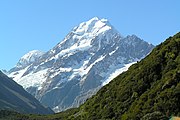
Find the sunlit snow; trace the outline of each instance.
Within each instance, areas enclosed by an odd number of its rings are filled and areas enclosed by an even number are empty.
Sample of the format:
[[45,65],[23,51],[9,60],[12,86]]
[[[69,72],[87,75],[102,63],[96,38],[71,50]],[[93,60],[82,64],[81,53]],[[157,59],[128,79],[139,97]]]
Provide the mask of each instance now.
[[123,65],[125,66],[119,69],[115,70],[115,72],[110,74],[108,78],[102,83],[103,86],[107,84],[116,77],[123,72],[128,70],[128,69],[131,65],[136,63],[137,62],[133,62],[125,65]]

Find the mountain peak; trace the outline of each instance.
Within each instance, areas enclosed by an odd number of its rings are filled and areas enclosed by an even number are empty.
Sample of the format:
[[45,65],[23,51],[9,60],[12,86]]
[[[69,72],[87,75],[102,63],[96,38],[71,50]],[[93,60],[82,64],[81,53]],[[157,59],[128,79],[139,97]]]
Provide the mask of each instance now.
[[86,22],[83,22],[78,26],[73,29],[73,32],[78,35],[89,34],[96,35],[106,31],[112,28],[113,27],[109,24],[107,23],[109,23],[107,19],[100,19],[97,17],[95,17]]
[[33,50],[31,51],[30,51],[22,57],[20,58],[25,59],[31,57],[33,55],[38,55],[44,53],[41,51],[37,50]]
[[[115,28],[105,19],[100,19],[95,17],[87,21],[80,24],[72,30],[69,33],[63,40],[50,50],[38,58],[33,63],[21,61],[27,65],[23,68],[13,68],[8,76],[11,77],[24,87],[28,91],[41,101],[43,104],[48,105],[56,111],[60,111],[72,107],[76,107],[83,103],[87,98],[96,93],[98,89],[110,81],[116,76],[127,69],[131,63],[133,63],[140,59],[149,53],[153,47],[153,46],[146,43],[138,39],[134,40],[123,38]],[[56,94],[56,96],[50,96]],[[48,99],[52,97],[54,99]]]
[[90,21],[94,21],[101,20],[97,17],[94,17],[89,20]]
[[74,27],[71,32],[67,35],[63,41],[62,41],[56,46],[51,50],[52,55],[55,53],[60,53],[54,58],[58,58],[60,56],[67,54],[71,54],[78,51],[83,51],[93,49],[92,51],[100,49],[100,47],[105,46],[111,43],[114,43],[116,39],[113,37],[121,38],[121,36],[117,30],[109,23],[107,19],[99,19],[98,17],[94,17],[88,21],[80,23],[78,26]]
[[35,60],[44,54],[44,52],[37,50],[33,50],[29,52],[20,58],[20,59],[16,66],[20,68],[23,67],[25,67],[30,64],[34,62],[35,62]]

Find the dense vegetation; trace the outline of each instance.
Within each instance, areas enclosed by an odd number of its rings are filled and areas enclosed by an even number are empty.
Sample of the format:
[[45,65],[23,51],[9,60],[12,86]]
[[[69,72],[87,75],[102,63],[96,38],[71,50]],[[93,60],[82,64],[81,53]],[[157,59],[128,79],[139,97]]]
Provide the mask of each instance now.
[[120,75],[107,85],[101,89],[98,93],[86,102],[80,109],[80,115],[77,117],[83,117],[89,119],[116,119],[129,120],[131,119],[136,120],[143,118],[147,119],[148,117],[157,116],[161,117],[164,119],[173,115],[180,116],[180,55],[180,32],[173,37],[168,38],[165,42],[156,47],[147,57],[138,63],[130,67],[128,71]]
[[97,119],[104,118],[129,120],[130,119],[136,120],[145,117],[152,116],[156,114],[162,114],[161,117],[168,117],[172,115],[176,115],[180,116],[180,82],[180,32],[173,37],[171,37],[161,44],[154,49],[149,56],[148,55],[145,59],[134,65],[126,72],[120,75],[116,78],[109,84],[101,89],[93,98],[89,100],[81,107],[81,111],[84,111],[82,116],[91,119]]
[[14,114],[14,117],[26,117],[26,119],[54,119],[86,119],[90,120],[105,119],[109,119],[134,120],[140,120],[138,119],[147,120],[164,120],[168,119],[172,116],[180,116],[180,54],[180,32],[174,36],[169,38],[163,43],[159,45],[144,59],[136,64],[132,65],[127,72],[125,72],[117,77],[113,80],[107,85],[100,89],[98,93],[88,100],[82,105],[76,109],[71,109],[64,112],[53,115],[48,116],[28,115],[24,115]]

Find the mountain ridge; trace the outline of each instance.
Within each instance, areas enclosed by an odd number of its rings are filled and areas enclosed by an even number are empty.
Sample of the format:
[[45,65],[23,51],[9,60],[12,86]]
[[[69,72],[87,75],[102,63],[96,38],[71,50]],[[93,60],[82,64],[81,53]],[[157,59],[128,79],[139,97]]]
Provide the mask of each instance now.
[[48,114],[53,113],[53,111],[41,105],[39,101],[37,100],[22,88],[23,87],[19,85],[14,81],[9,78],[4,74],[0,71],[0,110],[10,110],[22,113],[26,113],[43,114]]
[[178,101],[180,100],[179,96],[180,92],[179,93],[180,87],[180,48],[180,32],[173,36],[174,37],[169,37],[166,41],[157,46],[148,56],[136,64],[132,65],[127,72],[125,72],[117,77],[108,84],[98,91],[98,93],[91,98],[83,105],[79,108],[79,112],[76,111],[74,114],[79,114],[76,116],[71,118],[86,119],[122,119],[120,120],[138,119],[147,120],[162,119],[164,120],[169,118],[172,116],[180,116],[179,110],[180,106]]
[[179,102],[180,98],[180,32],[172,37],[170,37],[165,41],[159,45],[155,47],[151,53],[143,59],[137,63],[133,65],[125,72],[121,74],[114,79],[108,84],[103,87],[94,95],[78,108],[72,108],[63,112],[58,113],[53,115],[43,116],[18,115],[14,114],[13,113],[12,117],[22,118],[27,117],[28,119],[47,120],[65,119],[66,120],[91,120],[104,119],[108,120],[110,119],[114,120],[118,119],[123,120],[162,120],[179,119],[173,116],[180,116],[180,106]]
[[16,71],[16,67],[9,75],[9,77],[13,77],[15,81],[22,85],[26,90],[38,99],[42,103],[52,108],[57,111],[65,110],[72,107],[76,107],[83,103],[86,99],[90,97],[98,91],[102,86],[106,84],[118,74],[128,69],[129,65],[138,61],[147,55],[154,47],[153,45],[146,42],[134,35],[132,36],[122,37],[118,31],[106,20],[97,18],[92,18],[90,21],[84,22],[72,29],[66,37],[54,47],[39,57],[36,61],[22,69]]

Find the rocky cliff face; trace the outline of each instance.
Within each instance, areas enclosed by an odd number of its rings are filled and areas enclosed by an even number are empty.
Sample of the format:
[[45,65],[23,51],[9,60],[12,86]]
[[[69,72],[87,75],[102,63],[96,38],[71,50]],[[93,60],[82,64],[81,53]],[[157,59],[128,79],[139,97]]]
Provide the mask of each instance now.
[[9,76],[11,77],[20,84],[30,93],[33,95],[40,101],[44,104],[49,106],[56,111],[61,111],[72,107],[76,107],[83,103],[85,100],[94,94],[104,85],[108,83],[115,77],[124,71],[127,70],[130,65],[141,59],[147,55],[151,51],[154,46],[142,40],[135,35],[124,37],[122,37],[116,29],[105,19],[99,19],[95,17],[88,21],[82,23],[76,27],[65,37],[63,41],[59,43],[53,48],[40,56],[33,62],[20,69],[14,68],[10,70]]

